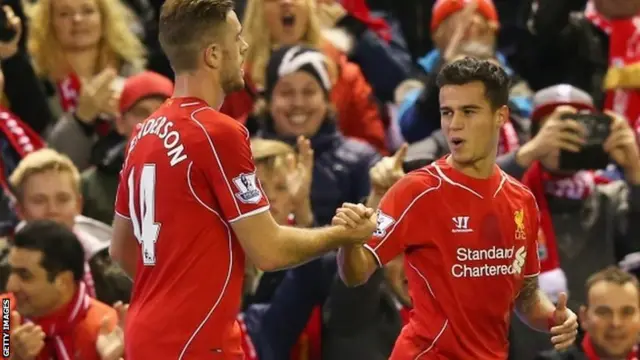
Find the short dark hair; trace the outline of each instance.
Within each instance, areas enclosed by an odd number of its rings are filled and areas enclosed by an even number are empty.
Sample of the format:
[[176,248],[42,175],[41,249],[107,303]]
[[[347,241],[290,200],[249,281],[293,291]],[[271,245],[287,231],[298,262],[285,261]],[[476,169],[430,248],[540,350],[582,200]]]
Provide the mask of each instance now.
[[486,60],[482,60],[472,57],[466,57],[444,66],[439,73],[436,80],[437,86],[441,88],[447,85],[463,85],[474,82],[483,82],[485,89],[485,94],[493,110],[497,109],[508,104],[509,98],[510,78],[504,69],[493,62]]
[[631,283],[638,291],[639,296],[640,294],[640,283],[636,277],[636,276],[614,265],[610,266],[591,275],[590,275],[585,284],[585,294],[589,295],[588,294],[590,290],[596,283],[603,282],[607,282],[622,286]]
[[17,248],[42,252],[42,257],[40,265],[47,271],[47,277],[49,281],[53,281],[58,274],[64,271],[72,271],[75,281],[79,281],[84,277],[85,255],[84,250],[80,242],[74,233],[62,225],[50,220],[37,220],[29,222],[15,234],[12,245]]
[[195,70],[197,62],[198,54],[205,42],[210,41],[216,29],[226,22],[227,14],[234,9],[234,0],[166,0],[162,6],[159,21],[159,39],[161,47],[169,60],[175,72]]

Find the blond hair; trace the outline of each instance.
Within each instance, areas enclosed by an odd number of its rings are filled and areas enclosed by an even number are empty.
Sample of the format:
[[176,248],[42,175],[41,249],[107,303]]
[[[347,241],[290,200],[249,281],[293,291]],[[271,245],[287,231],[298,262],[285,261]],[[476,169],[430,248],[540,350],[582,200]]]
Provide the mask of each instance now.
[[[251,79],[256,86],[260,87],[264,86],[266,67],[272,51],[275,45],[266,26],[263,5],[264,0],[249,0],[246,6],[245,13],[242,23],[244,37],[249,45],[245,58],[250,67],[249,71]],[[300,44],[318,48],[321,46],[321,28],[320,21],[315,10],[315,0],[302,0],[306,4],[308,11],[308,26],[302,37],[299,41]]]
[[272,171],[285,165],[288,156],[292,156],[295,152],[294,148],[283,142],[275,140],[256,138],[251,139],[251,149],[254,160],[258,165],[265,165],[266,171]]
[[[127,62],[136,68],[144,68],[146,51],[139,38],[131,31],[129,24],[135,20],[135,15],[124,5],[118,0],[95,0],[97,4],[102,18],[103,36],[100,42],[99,58],[96,67],[97,72],[101,71],[108,67],[119,69]],[[64,53],[53,29],[52,16],[52,0],[38,0],[35,4],[27,6],[25,9],[30,18],[29,35],[27,41],[28,50],[32,57],[36,73],[41,77],[47,77],[53,80],[60,80],[70,73],[74,71],[66,60]]]
[[21,160],[16,168],[9,177],[9,182],[16,194],[18,198],[22,197],[24,184],[32,175],[39,174],[49,171],[53,171],[70,174],[73,182],[74,188],[80,190],[80,173],[69,157],[49,148],[44,148],[30,153]]

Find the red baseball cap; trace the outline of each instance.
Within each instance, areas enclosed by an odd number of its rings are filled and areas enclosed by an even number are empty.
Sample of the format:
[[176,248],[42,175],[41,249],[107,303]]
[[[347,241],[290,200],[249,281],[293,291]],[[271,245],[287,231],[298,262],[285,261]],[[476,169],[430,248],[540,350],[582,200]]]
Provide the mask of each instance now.
[[172,96],[174,86],[172,81],[166,77],[157,73],[149,71],[144,71],[144,72],[137,74],[126,79],[120,96],[119,109],[120,113],[123,114],[129,110],[139,101],[145,98],[155,96],[167,98]]
[[[431,27],[431,31],[435,31],[442,22],[451,15],[464,9],[465,7],[471,0],[437,0],[432,9]],[[492,0],[477,0],[477,7],[476,11],[489,20],[498,24],[499,20],[497,11]]]

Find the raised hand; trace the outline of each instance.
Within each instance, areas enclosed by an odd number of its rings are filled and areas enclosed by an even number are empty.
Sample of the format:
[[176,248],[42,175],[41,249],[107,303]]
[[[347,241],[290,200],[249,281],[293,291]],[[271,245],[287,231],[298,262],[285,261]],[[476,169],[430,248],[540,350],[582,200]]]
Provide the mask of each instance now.
[[10,6],[5,5],[1,8],[6,18],[7,23],[6,24],[9,28],[15,32],[14,37],[6,42],[0,42],[0,59],[4,60],[9,58],[16,54],[18,50],[18,44],[21,38],[22,32],[22,25],[21,20],[14,12]]
[[558,303],[557,301],[556,309],[553,314],[554,325],[550,330],[552,336],[551,341],[556,350],[565,350],[573,344],[576,338],[578,326],[577,317],[567,306],[567,294],[563,292],[559,294]]
[[92,123],[100,113],[104,112],[111,113],[115,105],[114,98],[116,94],[111,83],[116,79],[117,74],[115,70],[111,68],[107,68],[89,80],[83,80],[82,85],[81,92],[78,99],[76,114],[80,120]]
[[614,162],[624,169],[625,173],[636,171],[640,172],[640,153],[638,145],[636,141],[636,136],[632,128],[626,119],[610,111],[605,111],[613,120],[611,125],[610,134],[603,144],[603,148],[609,155]]
[[377,195],[382,195],[405,174],[403,170],[403,164],[406,157],[408,146],[407,144],[403,144],[396,152],[393,156],[383,158],[374,165],[369,171],[372,192]]
[[[550,170],[557,170],[559,166],[559,157],[562,150],[573,152],[579,152],[585,142],[586,134],[585,128],[578,122],[572,119],[562,119],[562,115],[578,113],[575,108],[568,106],[558,106],[544,123],[534,138],[530,141],[526,143],[518,153],[522,161],[521,165],[529,166],[534,160],[540,160],[545,167]],[[525,155],[526,159],[522,158]]]
[[337,22],[345,16],[347,12],[344,8],[339,1],[331,0],[319,0],[316,5],[318,18],[320,19],[320,25],[326,28],[331,28],[335,26]]
[[101,360],[120,360],[124,353],[124,326],[129,305],[118,302],[113,306],[118,314],[118,322],[114,327],[112,324],[112,319],[108,317],[103,318],[96,344],[96,348]]
[[370,239],[377,226],[377,215],[374,209],[368,208],[362,204],[344,203],[342,207],[338,208],[335,215],[332,220],[332,225],[339,226],[343,226],[345,229],[345,237],[349,240],[356,244],[360,244]]
[[293,204],[297,207],[303,204],[309,200],[310,193],[313,174],[314,158],[314,153],[309,140],[302,136],[299,136],[297,140],[298,153],[297,158],[293,157],[289,157],[287,163],[288,167],[287,178],[287,183]]
[[454,30],[444,54],[445,61],[450,62],[456,60],[460,55],[460,49],[466,33],[472,22],[473,16],[478,6],[477,0],[473,0],[466,3],[465,7],[457,16],[457,21]]
[[29,322],[30,323],[21,324],[21,317],[17,311],[12,311],[11,316],[11,323],[13,328],[10,335],[10,340],[13,351],[12,352],[12,359],[27,360],[33,360],[38,356],[44,347],[45,334],[41,327]]

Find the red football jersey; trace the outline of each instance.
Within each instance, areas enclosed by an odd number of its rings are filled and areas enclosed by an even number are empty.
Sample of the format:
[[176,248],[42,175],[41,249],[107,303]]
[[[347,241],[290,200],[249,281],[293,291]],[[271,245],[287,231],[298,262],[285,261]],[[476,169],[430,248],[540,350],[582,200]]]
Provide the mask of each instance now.
[[452,168],[443,158],[433,164],[408,174],[389,190],[380,205],[378,215],[378,228],[366,246],[375,256],[381,266],[401,254],[405,253],[405,270],[413,303],[412,317],[400,334],[391,357],[392,360],[436,359],[463,359],[486,360],[506,359],[508,355],[508,329],[514,303],[526,277],[538,276],[539,270],[536,237],[538,233],[538,211],[533,195],[521,184],[501,171],[496,164],[492,177],[484,180],[471,178]]
[[240,330],[236,318],[240,308],[242,283],[244,276],[244,253],[230,226],[233,221],[268,210],[269,206],[256,175],[246,128],[234,120],[207,106],[205,102],[195,98],[175,98],[168,100],[134,132],[129,144],[116,198],[116,211],[119,216],[130,219],[139,245],[137,271],[126,327],[126,357],[133,359],[243,359]]

